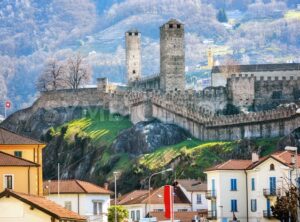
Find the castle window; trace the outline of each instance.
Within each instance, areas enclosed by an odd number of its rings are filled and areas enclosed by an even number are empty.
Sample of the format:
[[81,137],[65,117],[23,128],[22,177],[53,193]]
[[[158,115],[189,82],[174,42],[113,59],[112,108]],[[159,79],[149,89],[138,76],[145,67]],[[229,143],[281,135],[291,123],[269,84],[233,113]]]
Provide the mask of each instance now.
[[135,36],[138,36],[138,32],[135,32]]
[[135,72],[137,71],[133,70],[133,74],[137,73]]
[[173,28],[173,24],[169,24],[169,28]]
[[180,29],[181,27],[181,25],[179,24],[177,24],[177,28]]
[[130,37],[131,35],[132,37],[132,33],[131,32],[128,33]]
[[275,169],[275,168],[274,164],[270,164],[270,171],[274,171]]

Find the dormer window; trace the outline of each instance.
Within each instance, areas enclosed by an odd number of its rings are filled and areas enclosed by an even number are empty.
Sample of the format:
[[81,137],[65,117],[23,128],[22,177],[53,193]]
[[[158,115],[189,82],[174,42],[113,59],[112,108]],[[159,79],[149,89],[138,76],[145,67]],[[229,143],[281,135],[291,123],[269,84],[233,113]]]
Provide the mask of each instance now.
[[270,171],[274,171],[275,169],[275,168],[274,164],[270,164]]

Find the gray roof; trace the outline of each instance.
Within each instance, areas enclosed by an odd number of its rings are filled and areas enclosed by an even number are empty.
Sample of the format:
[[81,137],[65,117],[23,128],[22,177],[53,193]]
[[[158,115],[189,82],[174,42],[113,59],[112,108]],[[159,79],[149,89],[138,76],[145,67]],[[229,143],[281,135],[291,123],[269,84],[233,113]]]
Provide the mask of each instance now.
[[[274,71],[279,71],[296,70],[300,70],[300,63],[281,63],[277,64],[262,64],[244,65],[238,65],[238,70],[241,72],[255,72]],[[212,69],[212,73],[220,73],[223,67],[224,68],[226,67],[224,66],[214,66]],[[235,64],[234,66],[236,66]]]
[[191,179],[178,179],[177,181],[179,185],[180,185],[188,191],[190,192],[205,191],[207,190],[207,184],[204,182],[199,181],[201,180]]

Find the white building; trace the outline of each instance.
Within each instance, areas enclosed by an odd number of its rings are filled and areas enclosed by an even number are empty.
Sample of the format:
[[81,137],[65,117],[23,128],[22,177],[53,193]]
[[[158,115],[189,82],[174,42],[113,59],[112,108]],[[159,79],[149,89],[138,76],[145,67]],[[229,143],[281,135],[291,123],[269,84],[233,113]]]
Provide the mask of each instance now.
[[[150,217],[157,217],[150,220],[153,221],[164,221],[169,219],[164,218],[164,210],[165,212],[164,203],[164,187],[161,187],[156,190],[152,191],[151,190],[150,199],[149,196],[148,190],[136,190],[124,195],[118,199],[118,205],[123,205],[129,212],[129,222],[145,220],[145,219],[150,213]],[[191,212],[191,203],[182,190],[179,186],[174,188],[174,204],[175,220],[179,220],[183,217],[190,217],[189,220],[190,221],[196,216],[202,213],[206,215],[206,211],[204,212]]]
[[207,189],[207,184],[202,182],[198,180],[192,179],[179,179],[181,180],[177,180],[178,185],[182,190],[191,203],[191,211],[197,211],[206,210],[208,209],[207,204],[207,200],[205,197],[205,196]]
[[[86,217],[88,221],[100,221],[107,222],[107,217],[108,209],[110,205],[110,197],[113,193],[106,188],[103,188],[88,182],[77,180],[60,180],[60,182],[56,181],[44,182],[44,193],[47,198],[66,208],[77,213],[82,216]],[[59,189],[59,195],[58,192],[58,187]]]
[[[271,206],[276,202],[276,196],[284,194],[283,189],[288,187],[290,181],[296,182],[296,174],[294,168],[296,160],[294,152],[285,151],[281,151],[265,157],[259,158],[257,154],[252,154],[252,160],[230,160],[224,163],[215,166],[206,170],[208,190],[206,194],[208,201],[208,220],[223,221],[221,222],[232,221],[233,213],[240,222],[274,221],[278,221],[272,216]],[[298,163],[300,163],[300,157],[298,154]]]

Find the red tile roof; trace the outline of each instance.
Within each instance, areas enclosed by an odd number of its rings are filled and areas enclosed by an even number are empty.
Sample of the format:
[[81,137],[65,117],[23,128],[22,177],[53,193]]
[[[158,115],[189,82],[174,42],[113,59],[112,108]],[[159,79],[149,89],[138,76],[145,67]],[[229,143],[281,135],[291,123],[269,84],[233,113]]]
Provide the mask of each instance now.
[[178,179],[177,182],[188,191],[190,192],[205,191],[207,190],[207,185],[206,183],[199,180],[191,179]]
[[[276,160],[289,167],[293,166],[292,162],[292,158],[293,152],[287,151],[279,151],[267,156],[263,157],[258,160],[259,161],[253,162],[251,161],[253,160],[230,160],[207,169],[204,171],[224,170],[251,170],[265,161],[270,158],[272,158]],[[298,162],[298,167],[300,167],[300,156],[299,154],[297,158]]]
[[26,167],[31,166],[37,167],[40,165],[38,164],[33,162],[17,157],[14,156],[4,152],[0,151],[0,165],[1,167],[10,166],[19,166],[17,167],[26,166]]
[[59,205],[43,197],[14,192],[10,190],[7,189],[1,193],[0,194],[0,198],[6,197],[4,198],[6,198],[11,196],[29,205],[34,208],[38,209],[43,212],[57,219],[57,220],[76,221],[81,222],[86,220],[84,217],[80,216],[74,212],[71,211],[66,209]]
[[[134,191],[130,193],[125,195],[119,199],[118,204],[122,205],[141,204],[147,204],[149,201],[149,195],[147,190],[143,190],[139,191]],[[150,196],[150,200],[151,204],[164,204],[164,188],[163,186],[151,192]],[[175,193],[174,203],[190,204],[190,202],[183,192],[180,187],[175,187],[174,193]]]
[[[207,216],[207,210],[202,210],[200,211],[192,212],[194,211],[183,212],[174,212],[174,218],[175,220],[179,220],[181,222],[189,222],[193,221],[197,216],[200,219],[202,217],[206,218]],[[152,217],[156,217],[157,219],[157,221],[167,221],[171,220],[165,217],[165,212],[150,212],[150,216]]]
[[[109,190],[108,190],[96,185],[89,182],[78,180],[60,180],[59,184],[60,192],[61,193],[70,194],[74,193],[79,194],[77,193],[94,194],[106,194],[110,195],[114,193]],[[55,194],[58,193],[58,182],[59,181],[55,180],[53,181],[44,181],[44,189],[47,194],[50,191],[51,194]]]
[[0,145],[4,145],[2,144],[9,145],[15,145],[19,144],[26,145],[28,144],[45,145],[45,144],[41,142],[23,135],[21,135],[11,131],[4,128],[0,127]]

